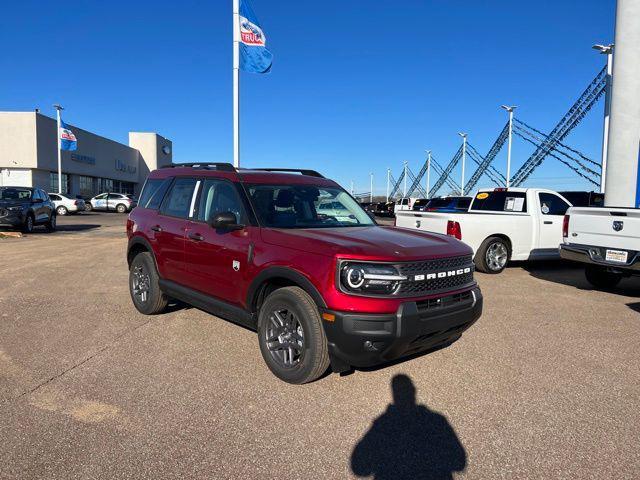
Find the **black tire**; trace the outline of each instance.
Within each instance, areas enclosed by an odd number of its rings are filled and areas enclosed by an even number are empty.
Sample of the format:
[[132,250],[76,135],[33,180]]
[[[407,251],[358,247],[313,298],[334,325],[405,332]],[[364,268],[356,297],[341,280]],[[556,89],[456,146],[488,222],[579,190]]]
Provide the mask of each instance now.
[[[275,376],[288,383],[295,384],[304,384],[315,380],[325,373],[329,366],[329,357],[326,337],[317,306],[309,295],[299,287],[285,287],[276,290],[268,296],[259,311],[258,324],[258,338],[260,348],[264,361]],[[275,312],[282,316],[283,311],[293,313],[294,337],[290,335],[287,341],[300,349],[300,354],[294,353],[291,348],[274,348],[274,344],[281,347],[280,339],[275,341],[274,330],[282,332],[280,336],[287,335],[278,324]],[[286,357],[292,360],[287,366]],[[279,359],[280,352],[286,360]],[[287,312],[286,317],[290,318]]]
[[54,213],[52,213],[48,222],[46,224],[45,222],[45,227],[46,231],[51,233],[55,231],[57,227],[57,215]]
[[59,215],[64,216],[68,214],[69,213],[67,208],[66,207],[61,205],[62,206],[57,207],[56,210],[56,214]]
[[116,212],[122,214],[127,212],[127,208],[126,205],[122,204],[118,204],[116,207]]
[[588,282],[593,286],[599,289],[605,290],[609,290],[614,288],[618,285],[622,278],[622,274],[614,273],[606,270],[606,268],[592,265],[587,265],[585,268],[585,276]]
[[478,271],[490,274],[497,274],[502,272],[508,263],[510,256],[510,247],[507,241],[500,237],[492,236],[484,240],[475,255],[474,262]]
[[[129,282],[129,287],[130,295],[136,309],[141,313],[148,315],[152,315],[160,313],[165,309],[168,303],[168,298],[161,290],[159,286],[159,278],[152,255],[148,252],[141,252],[135,256],[130,265]],[[140,294],[146,290],[146,295]]]
[[90,202],[89,204],[88,201],[85,205],[85,211],[91,212],[93,209],[93,207]]
[[25,233],[32,233],[34,228],[35,222],[34,216],[30,213],[26,216],[24,223],[22,227],[22,231]]

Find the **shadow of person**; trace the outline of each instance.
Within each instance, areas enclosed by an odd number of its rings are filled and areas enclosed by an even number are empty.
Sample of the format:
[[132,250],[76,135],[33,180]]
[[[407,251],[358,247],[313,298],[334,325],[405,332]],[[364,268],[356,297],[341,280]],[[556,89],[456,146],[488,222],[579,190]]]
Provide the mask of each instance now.
[[369,430],[356,446],[351,454],[351,469],[355,475],[365,477],[372,476],[375,480],[434,479],[451,479],[453,472],[463,471],[466,466],[466,453],[455,432],[444,416],[429,409],[424,405],[416,405],[416,390],[410,378],[405,375],[396,375],[391,382],[393,401],[388,407],[385,413],[376,419]]

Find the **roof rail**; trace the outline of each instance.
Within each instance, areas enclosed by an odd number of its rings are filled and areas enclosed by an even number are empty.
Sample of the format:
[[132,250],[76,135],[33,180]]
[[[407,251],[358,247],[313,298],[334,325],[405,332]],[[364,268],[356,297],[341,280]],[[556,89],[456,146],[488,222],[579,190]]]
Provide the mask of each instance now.
[[279,168],[255,168],[250,170],[256,170],[272,172],[286,172],[299,173],[303,175],[312,176],[314,177],[325,178],[322,174],[314,170],[306,169],[301,169]]
[[191,163],[173,163],[160,168],[179,168],[186,167],[208,169],[214,168],[221,171],[235,172],[236,170],[234,166],[230,163],[218,162],[195,162]]

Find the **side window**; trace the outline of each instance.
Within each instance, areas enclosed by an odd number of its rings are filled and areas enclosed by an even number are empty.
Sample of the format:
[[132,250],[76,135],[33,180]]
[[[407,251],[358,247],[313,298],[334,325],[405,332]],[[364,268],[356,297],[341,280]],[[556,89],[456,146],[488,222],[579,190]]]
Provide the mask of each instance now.
[[49,195],[49,196],[51,200],[58,201],[62,199],[57,195],[53,194],[51,194]]
[[571,206],[568,204],[558,196],[548,193],[543,193],[539,193],[540,206],[540,210],[543,215],[565,215],[566,211]]
[[152,179],[147,181],[140,197],[139,205],[144,208],[154,209],[158,209],[165,195],[167,190],[171,183],[171,177],[166,179]]
[[162,205],[161,210],[161,214],[184,218],[188,217],[194,190],[196,184],[196,180],[192,178],[177,178]]
[[236,217],[236,223],[243,223],[243,212],[242,203],[236,190],[232,184],[226,181],[215,179],[208,179],[203,182],[196,218],[201,221],[208,221],[218,213],[229,212],[233,213]]
[[107,194],[101,194],[97,196],[94,198],[100,200],[102,199],[106,199],[107,198]]

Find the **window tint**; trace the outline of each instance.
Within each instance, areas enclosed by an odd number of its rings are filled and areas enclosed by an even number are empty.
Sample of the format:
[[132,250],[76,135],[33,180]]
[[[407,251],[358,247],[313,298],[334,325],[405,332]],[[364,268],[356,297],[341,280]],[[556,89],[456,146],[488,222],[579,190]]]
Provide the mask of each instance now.
[[62,200],[61,199],[61,197],[55,194],[49,194],[50,199],[56,201]]
[[106,199],[107,195],[108,194],[101,194],[97,196],[96,195],[95,199]]
[[236,190],[232,184],[226,181],[214,179],[208,179],[204,181],[201,191],[196,217],[199,221],[208,221],[218,213],[229,212],[233,213],[236,217],[236,223],[244,223],[244,218],[241,200]]
[[543,215],[565,215],[566,212],[570,205],[568,204],[558,196],[548,193],[539,193],[540,205],[540,210]]
[[158,209],[167,190],[171,182],[170,178],[166,179],[148,179],[141,194],[139,204],[142,208]]
[[192,198],[196,180],[192,178],[178,178],[174,183],[163,204],[161,211],[162,214],[184,218],[188,217]]
[[473,201],[471,211],[497,211],[520,212],[527,212],[526,192],[519,192],[500,190],[501,191],[479,192]]

